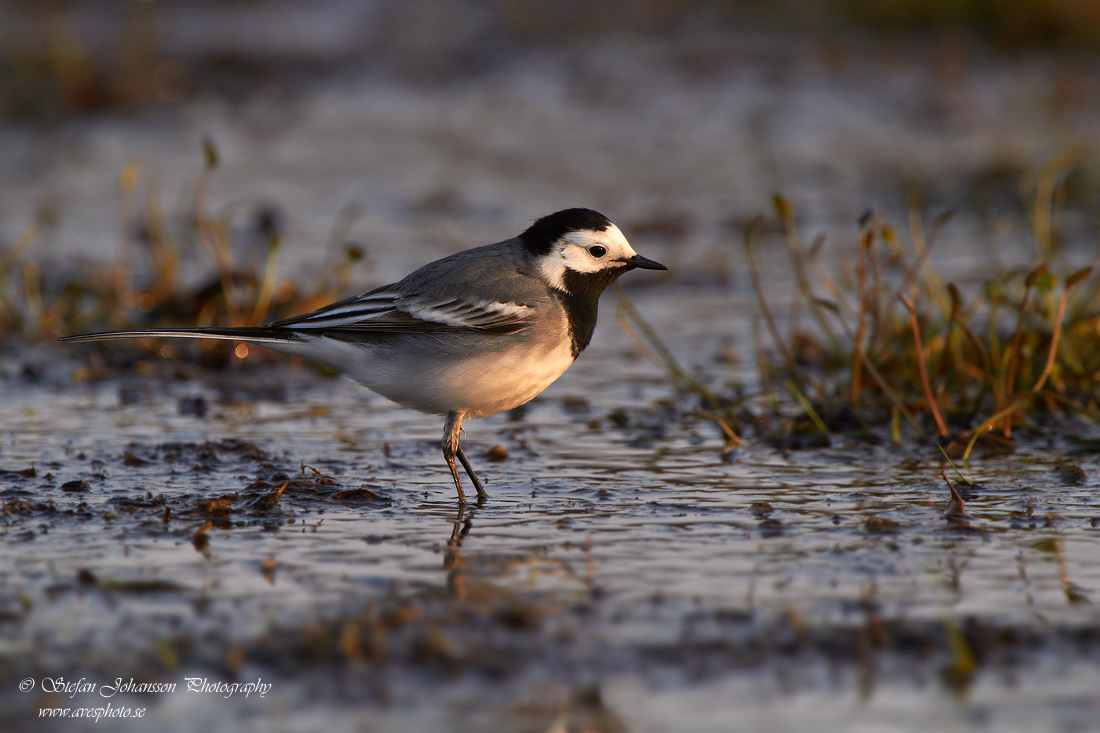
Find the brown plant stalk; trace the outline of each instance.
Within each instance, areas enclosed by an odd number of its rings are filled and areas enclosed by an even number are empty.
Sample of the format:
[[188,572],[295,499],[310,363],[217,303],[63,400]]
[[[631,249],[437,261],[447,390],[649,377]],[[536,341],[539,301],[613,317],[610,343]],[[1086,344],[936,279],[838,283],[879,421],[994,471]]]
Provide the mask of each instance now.
[[933,393],[928,375],[924,357],[922,340],[915,306],[913,302],[900,292],[897,296],[909,311],[910,315],[910,322],[914,337],[918,367],[925,396],[941,437],[948,436],[948,431],[939,409],[938,402]]

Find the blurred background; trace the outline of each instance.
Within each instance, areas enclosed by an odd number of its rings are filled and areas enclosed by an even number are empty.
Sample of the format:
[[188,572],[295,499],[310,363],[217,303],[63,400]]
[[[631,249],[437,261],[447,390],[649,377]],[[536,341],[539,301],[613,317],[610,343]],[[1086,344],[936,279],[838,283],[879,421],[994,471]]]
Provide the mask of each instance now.
[[[621,718],[663,722],[651,730],[727,729],[732,707],[751,729],[909,729],[1090,730],[1097,718],[1098,554],[1097,440],[1048,406],[1025,417],[1018,456],[983,459],[967,499],[980,527],[945,522],[947,467],[931,436],[902,433],[901,415],[952,402],[953,432],[1055,382],[1061,410],[1100,416],[1100,364],[1095,347],[1100,276],[1069,272],[1096,261],[1100,224],[1100,0],[73,0],[0,0],[0,398],[5,408],[0,639],[0,728],[15,729],[37,714],[35,696],[16,697],[21,676],[163,678],[191,668],[277,679],[277,699],[164,698],[153,709],[176,730],[253,729],[241,720],[259,710],[279,729],[376,730],[348,723],[368,698],[421,716],[395,719],[392,730],[625,730]],[[570,205],[597,208],[619,224],[639,252],[671,268],[622,278],[638,309],[606,296],[593,345],[541,399],[476,425],[466,444],[494,499],[463,517],[438,455],[439,423],[306,368],[272,369],[243,344],[167,344],[149,339],[84,348],[56,344],[54,336],[115,327],[262,323],[389,282],[441,255],[513,236],[538,217]],[[788,342],[785,362],[825,375],[807,402],[771,349]],[[863,323],[884,381],[857,391]],[[812,331],[811,296],[834,298],[824,330]],[[755,226],[760,287],[755,289],[744,232]],[[968,348],[953,324],[967,322],[990,346]],[[912,323],[895,297],[918,277]],[[554,698],[590,722],[561,725]],[[926,352],[939,364],[935,400],[924,371]],[[928,341],[916,345],[918,307]],[[762,323],[768,301],[779,326]]]
[[193,209],[202,172],[217,163],[201,195],[238,261],[259,257],[274,234],[282,245],[281,273],[314,278],[349,256],[356,264],[349,280],[385,280],[440,254],[511,236],[539,215],[574,204],[600,209],[623,227],[641,252],[672,261],[681,278],[722,283],[738,280],[740,230],[781,191],[790,199],[799,224],[851,244],[858,216],[869,209],[904,220],[913,204],[933,215],[952,207],[964,212],[945,236],[959,245],[1032,246],[1031,206],[1044,181],[1058,184],[1056,238],[1070,247],[1094,247],[1099,213],[1100,3],[1093,0],[628,0],[406,1],[103,0],[79,2],[2,0],[0,11],[0,248],[9,262],[28,255],[63,284],[93,261],[127,261],[138,283],[159,265],[143,252],[157,236],[170,243],[182,268],[210,269],[209,259],[187,255],[200,246]]

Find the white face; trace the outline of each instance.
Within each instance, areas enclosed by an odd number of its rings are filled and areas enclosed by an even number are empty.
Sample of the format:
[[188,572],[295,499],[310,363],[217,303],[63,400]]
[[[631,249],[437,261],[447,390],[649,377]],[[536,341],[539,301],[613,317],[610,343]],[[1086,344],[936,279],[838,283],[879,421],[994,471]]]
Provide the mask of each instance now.
[[570,232],[559,240],[540,264],[542,274],[552,286],[560,289],[564,289],[564,274],[567,269],[580,273],[593,273],[606,270],[627,267],[621,260],[636,256],[635,252],[619,229],[613,223],[607,230],[601,231],[586,230]]

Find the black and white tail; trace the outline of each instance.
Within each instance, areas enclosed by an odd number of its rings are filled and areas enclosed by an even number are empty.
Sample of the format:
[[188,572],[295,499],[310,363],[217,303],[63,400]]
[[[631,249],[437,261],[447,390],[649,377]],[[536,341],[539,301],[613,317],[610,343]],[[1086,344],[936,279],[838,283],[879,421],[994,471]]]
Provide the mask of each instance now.
[[152,329],[105,332],[61,337],[59,341],[82,342],[129,338],[153,337],[164,338],[192,338],[242,341],[261,344],[286,344],[300,341],[301,337],[292,330],[266,327],[212,327],[206,328]]

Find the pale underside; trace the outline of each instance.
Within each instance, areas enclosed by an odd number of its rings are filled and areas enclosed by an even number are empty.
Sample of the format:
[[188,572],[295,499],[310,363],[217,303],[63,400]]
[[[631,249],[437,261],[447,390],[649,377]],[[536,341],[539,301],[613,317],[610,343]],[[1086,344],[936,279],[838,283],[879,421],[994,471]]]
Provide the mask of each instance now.
[[377,344],[348,342],[321,336],[300,342],[262,343],[269,348],[333,366],[373,391],[398,404],[427,413],[440,414],[456,411],[471,417],[485,417],[523,404],[539,394],[560,376],[573,362],[569,340],[539,346],[523,333],[497,335],[466,332],[403,334]]

